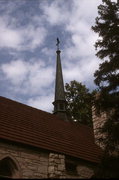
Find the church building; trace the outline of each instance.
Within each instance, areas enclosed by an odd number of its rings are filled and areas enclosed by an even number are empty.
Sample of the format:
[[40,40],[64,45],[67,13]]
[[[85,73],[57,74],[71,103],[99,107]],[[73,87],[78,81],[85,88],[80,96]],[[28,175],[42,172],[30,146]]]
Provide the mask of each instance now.
[[44,178],[91,178],[93,175],[95,169],[100,161],[101,156],[102,152],[101,148],[95,143],[94,133],[93,129],[85,125],[79,124],[78,125],[74,122],[69,122],[66,111],[66,104],[62,71],[61,60],[60,56],[59,43],[57,38],[56,65],[55,95],[53,104],[54,106],[54,113],[52,114],[29,106],[12,100],[4,97],[0,97],[0,178],[33,178],[37,179]]

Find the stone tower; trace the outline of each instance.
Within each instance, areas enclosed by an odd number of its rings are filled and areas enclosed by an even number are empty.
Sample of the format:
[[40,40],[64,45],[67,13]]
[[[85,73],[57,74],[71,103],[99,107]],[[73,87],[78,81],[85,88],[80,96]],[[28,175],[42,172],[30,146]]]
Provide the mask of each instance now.
[[56,59],[56,72],[55,87],[55,98],[53,103],[54,107],[54,114],[58,115],[60,118],[66,121],[67,121],[66,108],[66,102],[65,98],[64,85],[62,72],[62,68],[60,56],[61,51],[59,49],[59,44],[60,42],[58,38],[57,37],[57,42],[56,46],[57,44]]

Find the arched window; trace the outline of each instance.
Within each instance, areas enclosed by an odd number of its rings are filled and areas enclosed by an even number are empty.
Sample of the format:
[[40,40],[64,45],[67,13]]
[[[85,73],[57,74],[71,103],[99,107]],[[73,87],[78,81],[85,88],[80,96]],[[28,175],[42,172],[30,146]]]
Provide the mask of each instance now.
[[14,177],[18,178],[19,177],[19,173],[18,168],[16,164],[13,159],[9,157],[6,157],[1,160],[0,161],[0,178],[16,178]]

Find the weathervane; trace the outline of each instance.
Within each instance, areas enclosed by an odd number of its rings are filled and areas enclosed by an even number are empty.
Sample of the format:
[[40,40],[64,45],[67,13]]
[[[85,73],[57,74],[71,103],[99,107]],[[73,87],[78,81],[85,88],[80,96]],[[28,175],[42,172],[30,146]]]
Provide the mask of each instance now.
[[57,44],[56,42],[57,50],[59,50],[59,46],[60,42],[58,37],[57,40]]

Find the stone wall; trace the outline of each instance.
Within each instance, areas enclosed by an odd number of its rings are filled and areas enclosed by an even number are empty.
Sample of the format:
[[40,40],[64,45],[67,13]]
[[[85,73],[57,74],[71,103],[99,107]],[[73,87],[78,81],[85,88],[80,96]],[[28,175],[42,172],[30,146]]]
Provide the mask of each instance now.
[[85,178],[91,178],[93,176],[94,172],[94,166],[89,165],[89,164],[84,163],[79,165],[78,164],[77,169],[78,175],[82,177],[81,178],[87,179]]
[[94,173],[94,170],[95,166],[89,163],[84,161],[83,163],[82,160],[77,161],[73,160],[73,164],[76,164],[76,171],[74,174],[72,171],[71,175],[67,170],[65,164],[66,157],[65,156],[60,154],[50,153],[49,156],[49,161],[48,174],[49,172],[48,177],[51,178],[61,178],[76,179],[74,178],[82,179],[91,178]]
[[76,160],[77,167],[76,165],[76,172],[73,174],[71,174],[67,171],[65,171],[65,176],[69,179],[87,179],[92,177],[94,173],[94,168],[95,170],[96,166],[84,161],[85,162],[79,161],[78,164]]
[[103,150],[105,147],[105,146],[101,141],[100,143],[100,138],[105,139],[106,137],[106,133],[103,133],[103,135],[100,131],[107,119],[109,115],[109,113],[105,112],[101,112],[98,114],[94,105],[92,108],[92,117],[93,123],[94,135],[96,144],[99,145]]
[[[96,111],[96,109],[94,105],[92,108],[92,113],[93,127],[94,131],[95,143],[100,146],[104,151],[105,147],[105,144],[102,142],[100,142],[100,137],[103,141],[104,140],[107,138],[107,134],[105,133],[101,133],[100,130],[103,126],[106,121],[110,116],[111,114],[112,116],[115,110],[113,109],[108,112],[100,112],[100,113],[99,115]],[[112,154],[115,156],[116,156],[118,155],[119,145],[116,147],[115,146],[115,151],[109,153]]]
[[79,161],[78,161],[77,167],[76,165],[77,173],[78,174],[74,174],[70,175],[67,171],[65,165],[65,155],[55,153],[51,152],[49,153],[48,151],[46,152],[39,150],[35,150],[28,148],[21,147],[14,144],[9,144],[1,142],[0,145],[0,160],[1,160],[6,157],[9,157],[14,161],[18,168],[18,172],[12,177],[17,178],[29,178],[27,179],[33,178],[37,179],[48,178],[90,178],[93,174],[93,172],[94,166],[91,166],[90,163],[83,163]]
[[49,154],[49,159],[48,174],[49,178],[65,178],[65,156],[60,154],[52,153]]
[[33,150],[20,147],[18,147],[15,145],[10,144],[6,144],[0,143],[0,160],[4,158],[5,157],[9,157],[13,159],[18,167],[19,171],[19,175],[17,175],[21,178],[47,178],[48,172],[48,154],[44,153],[40,151],[35,151]]

